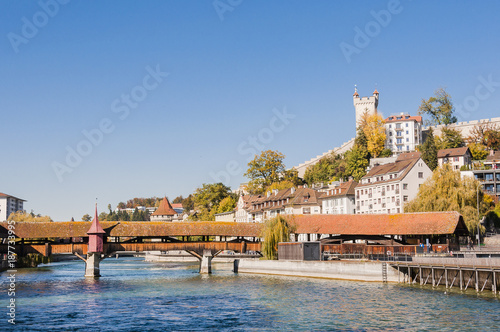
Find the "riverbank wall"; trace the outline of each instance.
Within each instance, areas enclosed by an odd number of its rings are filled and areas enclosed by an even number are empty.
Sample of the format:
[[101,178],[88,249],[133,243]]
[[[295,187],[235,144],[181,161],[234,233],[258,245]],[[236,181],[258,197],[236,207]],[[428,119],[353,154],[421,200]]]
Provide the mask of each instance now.
[[381,262],[361,261],[307,261],[261,260],[235,260],[234,271],[240,273],[247,273],[277,275],[323,278],[362,281],[377,282],[386,282],[397,283],[403,276],[402,271],[398,277],[398,271]]

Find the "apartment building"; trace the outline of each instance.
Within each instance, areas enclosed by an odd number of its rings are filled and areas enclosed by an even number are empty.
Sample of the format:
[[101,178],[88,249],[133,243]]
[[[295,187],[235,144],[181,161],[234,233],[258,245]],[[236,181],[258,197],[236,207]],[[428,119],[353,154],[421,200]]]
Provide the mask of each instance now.
[[358,183],[352,180],[348,181],[348,182],[340,183],[335,187],[327,190],[319,198],[322,205],[322,214],[356,214],[355,205],[355,189]]
[[23,203],[27,201],[13,196],[2,193],[0,193],[0,221],[6,221],[12,212],[23,211]]
[[419,186],[424,183],[426,179],[432,175],[432,171],[421,158],[418,152],[400,154],[395,162],[381,165],[376,165],[370,169],[367,175],[362,178],[356,189],[356,214],[363,214],[386,213],[404,213],[403,204],[411,200],[417,195]]
[[401,113],[397,115],[391,115],[385,120],[386,136],[386,140],[385,147],[397,154],[408,152],[415,151],[417,146],[423,143],[422,140],[422,116],[411,116],[407,113]]

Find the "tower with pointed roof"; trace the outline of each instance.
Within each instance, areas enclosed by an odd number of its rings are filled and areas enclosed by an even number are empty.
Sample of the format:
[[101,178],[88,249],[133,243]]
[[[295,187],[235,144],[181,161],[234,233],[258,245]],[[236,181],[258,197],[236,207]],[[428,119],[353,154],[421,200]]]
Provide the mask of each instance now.
[[179,220],[179,216],[177,212],[173,209],[169,201],[166,197],[164,197],[156,211],[152,213],[150,217],[151,221],[177,221]]
[[89,239],[87,251],[87,259],[85,260],[86,266],[85,273],[85,277],[89,277],[94,278],[100,276],[100,269],[99,267],[101,259],[101,255],[104,250],[104,240],[103,240],[105,232],[101,226],[98,219],[97,204],[96,205],[95,212],[95,216],[93,220],[90,228],[87,232]]
[[371,115],[373,114],[377,114],[377,110],[379,97],[379,93],[376,88],[372,96],[368,97],[360,97],[357,91],[357,87],[355,87],[355,91],[353,95],[353,103],[355,108],[356,124],[356,129],[359,125],[362,117],[365,112]]

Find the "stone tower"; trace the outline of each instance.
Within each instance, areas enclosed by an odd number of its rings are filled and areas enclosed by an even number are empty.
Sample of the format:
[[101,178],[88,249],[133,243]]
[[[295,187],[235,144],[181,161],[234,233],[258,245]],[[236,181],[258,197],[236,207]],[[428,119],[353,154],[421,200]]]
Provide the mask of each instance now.
[[367,112],[370,114],[376,114],[378,105],[379,95],[378,91],[375,89],[372,96],[368,97],[360,97],[355,86],[355,91],[353,95],[353,103],[355,108],[356,124],[356,128],[358,127],[361,119],[364,113]]

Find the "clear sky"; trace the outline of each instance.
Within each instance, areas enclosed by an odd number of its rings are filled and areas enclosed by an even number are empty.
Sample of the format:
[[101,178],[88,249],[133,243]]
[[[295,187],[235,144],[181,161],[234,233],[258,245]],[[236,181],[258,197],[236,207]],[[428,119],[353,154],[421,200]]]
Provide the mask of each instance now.
[[222,180],[233,188],[245,180],[243,174],[254,147],[277,150],[285,154],[288,168],[338,146],[355,135],[355,120],[352,99],[355,83],[361,96],[370,96],[376,87],[380,93],[379,110],[386,116],[396,112],[416,113],[421,99],[430,97],[437,88],[446,87],[456,105],[465,110],[458,114],[459,121],[499,117],[500,91],[500,1],[271,1],[258,0],[182,1],[96,1],[58,0],[24,1],[2,0],[0,4],[0,128],[3,140],[0,167],[0,191],[27,200],[25,208],[58,220],[80,219],[84,213],[92,213],[96,197],[101,208],[135,197],[187,195],[203,184]]

